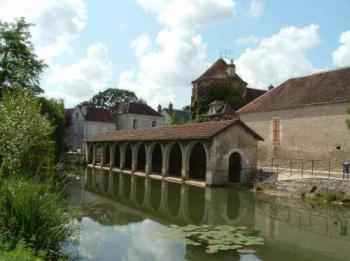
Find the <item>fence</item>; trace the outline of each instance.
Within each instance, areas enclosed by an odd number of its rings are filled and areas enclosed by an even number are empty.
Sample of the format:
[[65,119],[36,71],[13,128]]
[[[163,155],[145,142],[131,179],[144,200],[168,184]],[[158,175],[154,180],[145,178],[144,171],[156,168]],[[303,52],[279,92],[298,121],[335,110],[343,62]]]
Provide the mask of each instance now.
[[272,158],[270,160],[258,165],[258,168],[265,173],[265,175],[277,175],[279,179],[292,179],[315,178],[342,179],[349,179],[349,175],[343,174],[343,165],[344,161],[338,160],[319,160],[289,159],[278,159]]

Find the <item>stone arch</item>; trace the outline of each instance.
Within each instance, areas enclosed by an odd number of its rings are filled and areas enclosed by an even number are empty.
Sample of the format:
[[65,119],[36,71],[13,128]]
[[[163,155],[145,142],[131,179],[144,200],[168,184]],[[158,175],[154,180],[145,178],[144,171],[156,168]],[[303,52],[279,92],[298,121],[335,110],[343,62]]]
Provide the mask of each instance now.
[[195,142],[197,143],[191,143],[189,146],[187,155],[186,160],[186,164],[188,164],[188,178],[193,179],[204,181],[206,180],[206,176],[208,161],[208,154],[205,146],[200,142]]
[[102,144],[98,143],[95,146],[95,164],[98,165],[102,165],[103,159],[103,148]]
[[125,160],[124,167],[126,170],[130,170],[132,169],[133,153],[132,145],[129,142],[126,146],[125,151]]
[[182,151],[181,147],[179,143],[176,142],[172,144],[171,145],[169,149],[169,155],[168,168],[168,172],[169,176],[181,177],[182,175]]
[[109,144],[105,144],[103,148],[103,165],[105,166],[109,166],[110,164],[110,146]]
[[235,183],[236,183],[240,182],[243,176],[243,170],[244,160],[243,153],[239,150],[234,150],[229,153],[228,162],[228,182]]
[[151,164],[151,172],[153,173],[160,174],[162,173],[163,163],[163,151],[162,147],[160,143],[156,143],[152,146],[151,151],[151,153],[150,153],[152,161]]
[[93,162],[93,144],[89,144],[88,147],[88,153],[87,162],[88,164],[92,164]]
[[146,148],[144,144],[142,142],[137,148],[136,152],[137,158],[136,163],[137,161],[136,170],[138,171],[145,172],[146,164]]
[[120,168],[121,160],[121,151],[119,143],[118,145],[117,143],[114,147],[114,152],[113,167],[115,167]]

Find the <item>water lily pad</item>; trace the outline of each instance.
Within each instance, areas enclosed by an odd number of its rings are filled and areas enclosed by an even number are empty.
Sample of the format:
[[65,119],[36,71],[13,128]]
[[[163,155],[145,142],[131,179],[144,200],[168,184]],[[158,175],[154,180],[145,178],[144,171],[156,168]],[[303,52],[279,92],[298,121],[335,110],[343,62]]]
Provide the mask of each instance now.
[[237,252],[241,254],[254,254],[257,252],[253,249],[238,249]]

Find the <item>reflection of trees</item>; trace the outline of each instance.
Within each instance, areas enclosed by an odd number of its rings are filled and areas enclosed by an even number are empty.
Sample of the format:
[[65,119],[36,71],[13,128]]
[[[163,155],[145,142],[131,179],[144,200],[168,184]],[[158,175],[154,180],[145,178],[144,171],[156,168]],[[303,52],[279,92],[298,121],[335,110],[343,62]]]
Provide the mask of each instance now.
[[85,203],[81,204],[80,212],[83,217],[88,217],[92,219],[102,225],[107,226],[112,226],[117,225],[121,226],[139,222],[143,221],[145,219],[134,214],[123,212],[109,204],[104,202],[91,202],[89,203]]

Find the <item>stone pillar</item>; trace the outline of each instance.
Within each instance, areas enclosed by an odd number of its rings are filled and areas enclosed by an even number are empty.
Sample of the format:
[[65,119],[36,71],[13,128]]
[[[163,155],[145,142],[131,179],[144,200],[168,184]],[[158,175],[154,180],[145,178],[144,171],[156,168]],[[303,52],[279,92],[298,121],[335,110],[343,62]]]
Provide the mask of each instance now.
[[146,155],[146,159],[145,174],[148,175],[152,172],[152,145],[147,145],[145,144]]
[[103,145],[105,144],[101,145],[102,151],[101,163],[101,167],[103,167],[105,164],[105,158],[106,154],[105,156],[105,150],[107,145]]
[[85,161],[88,165],[89,163],[89,158],[90,148],[89,143],[87,143],[85,153]]
[[121,144],[120,147],[120,169],[124,169],[125,167],[125,158],[126,148],[125,144]]
[[112,144],[114,145],[110,145],[110,169],[114,167],[115,149],[116,144]]
[[182,152],[182,166],[181,177],[183,180],[187,180],[189,177],[189,159],[190,155],[189,155],[191,147],[190,144],[182,144],[183,149]]
[[132,147],[132,164],[131,171],[132,173],[136,171],[137,169],[137,155],[138,153],[137,148],[139,148],[135,145],[133,146]]
[[169,160],[170,152],[170,148],[169,144],[163,144],[163,148],[162,153],[163,151],[162,164],[162,176],[168,176],[169,174]]
[[93,159],[92,164],[95,165],[96,165],[96,161],[97,151],[97,145],[96,144],[92,144],[93,148]]

